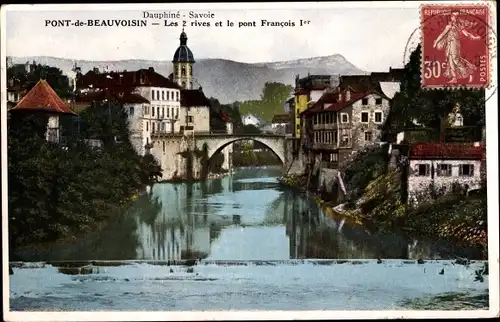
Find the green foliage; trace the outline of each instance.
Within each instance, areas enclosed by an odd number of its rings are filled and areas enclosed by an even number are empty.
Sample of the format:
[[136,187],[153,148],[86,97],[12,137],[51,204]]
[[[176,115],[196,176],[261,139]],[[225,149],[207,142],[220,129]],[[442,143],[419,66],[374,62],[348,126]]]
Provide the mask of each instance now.
[[412,120],[416,120],[424,126],[439,132],[441,118],[446,117],[458,103],[464,118],[464,125],[468,126],[485,125],[485,90],[471,90],[467,89],[453,90],[435,90],[431,91],[422,89],[420,85],[421,81],[420,60],[421,62],[421,49],[420,45],[411,53],[409,61],[405,67],[404,78],[401,84],[401,90],[395,96],[391,103],[391,109],[384,127],[385,134],[394,133],[398,132],[412,124]]
[[241,114],[252,114],[260,117],[267,122],[271,122],[274,115],[283,113],[283,106],[284,102],[289,96],[291,91],[293,90],[292,86],[283,84],[278,82],[269,82],[265,84],[260,100],[251,100],[239,103],[239,109]]
[[13,80],[15,84],[19,85],[28,92],[40,79],[45,79],[61,98],[70,98],[72,95],[72,89],[68,77],[63,74],[61,70],[57,68],[39,64],[31,65],[31,71],[26,71],[25,65],[21,64],[22,65],[14,65],[8,68],[7,72],[8,78]]
[[354,202],[361,197],[366,187],[374,180],[385,173],[388,160],[388,147],[375,145],[357,152],[352,158],[347,160],[341,167],[341,170],[348,194],[346,198],[348,202]]
[[[154,183],[162,171],[155,159],[150,154],[143,157],[136,154],[130,142],[126,115],[118,104],[111,102],[107,110],[107,105],[95,104],[78,117],[71,119],[61,116],[65,127],[63,132],[68,135],[66,147],[45,141],[47,116],[43,114],[12,111],[8,120],[9,224],[9,237],[12,248],[28,244],[53,241],[89,232],[98,225],[109,221],[123,205],[147,185]],[[86,138],[100,138],[104,143],[102,149],[92,148],[82,141]]]

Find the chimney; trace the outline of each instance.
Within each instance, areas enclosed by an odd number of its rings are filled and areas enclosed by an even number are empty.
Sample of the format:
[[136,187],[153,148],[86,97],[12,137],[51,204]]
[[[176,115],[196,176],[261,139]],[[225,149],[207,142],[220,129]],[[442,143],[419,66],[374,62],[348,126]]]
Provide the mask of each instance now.
[[199,88],[200,93],[201,92],[203,91],[203,90],[201,86]]
[[342,93],[339,93],[338,97],[338,101],[341,102],[342,100]]
[[149,67],[148,70],[151,72],[155,72],[154,68],[153,67]]
[[347,89],[346,94],[346,101],[350,101],[351,97],[351,94],[349,89]]
[[99,68],[98,67],[94,67],[93,70],[94,73],[98,74],[99,72]]

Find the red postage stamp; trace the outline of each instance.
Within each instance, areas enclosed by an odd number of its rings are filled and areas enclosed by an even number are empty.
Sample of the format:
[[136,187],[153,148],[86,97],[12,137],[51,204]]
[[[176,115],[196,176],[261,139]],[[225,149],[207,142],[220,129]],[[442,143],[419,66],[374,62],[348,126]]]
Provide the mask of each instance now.
[[421,83],[422,88],[487,88],[490,82],[489,19],[489,7],[482,5],[421,5],[421,26],[422,48]]

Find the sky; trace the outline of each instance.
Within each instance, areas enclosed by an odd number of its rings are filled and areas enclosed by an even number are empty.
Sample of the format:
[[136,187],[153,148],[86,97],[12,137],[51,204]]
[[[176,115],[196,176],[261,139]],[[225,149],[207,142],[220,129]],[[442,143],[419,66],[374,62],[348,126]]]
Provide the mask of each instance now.
[[[50,56],[73,59],[94,60],[146,59],[171,61],[174,52],[179,44],[179,35],[182,30],[181,21],[186,19],[187,25],[188,45],[196,58],[223,58],[247,63],[292,60],[302,58],[340,54],[357,67],[367,71],[383,71],[391,67],[402,67],[405,47],[410,36],[419,26],[418,3],[391,2],[379,4],[365,2],[360,4],[346,2],[334,5],[312,3],[305,6],[292,8],[292,4],[277,3],[265,4],[167,4],[144,5],[127,9],[124,4],[110,7],[71,5],[52,7],[11,7],[6,9],[6,56]],[[89,19],[144,19],[144,11],[155,13],[180,11],[182,18],[166,20],[179,23],[179,27],[164,27],[163,20],[147,19],[148,27],[55,27],[45,26],[47,20],[67,19],[85,21]],[[261,27],[259,22],[263,19],[270,21],[295,21],[296,27]],[[216,17],[209,19],[189,19],[189,11],[200,13],[212,12]],[[189,25],[195,20],[209,22],[211,27],[197,27]],[[256,21],[257,27],[238,27],[238,22]],[[297,22],[310,20],[310,24],[300,27]],[[235,27],[226,27],[227,20],[234,21]],[[216,21],[222,21],[224,27],[215,27]],[[160,26],[150,25],[155,21],[161,21]]]

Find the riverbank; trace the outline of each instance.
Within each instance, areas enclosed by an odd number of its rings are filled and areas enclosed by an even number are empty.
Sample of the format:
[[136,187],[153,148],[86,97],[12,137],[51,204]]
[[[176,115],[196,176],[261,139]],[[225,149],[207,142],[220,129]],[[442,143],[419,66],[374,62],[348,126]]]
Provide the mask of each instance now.
[[[376,210],[379,205],[387,209],[388,214],[378,215],[368,212],[364,206],[366,200],[358,201],[354,205],[346,203],[342,204],[324,200],[320,193],[306,190],[307,184],[307,175],[288,175],[279,179],[280,184],[286,187],[309,195],[322,209],[327,215],[336,219],[342,218],[351,224],[358,225],[374,233],[395,232],[402,235],[410,241],[422,239],[432,240],[436,243],[445,243],[453,245],[458,249],[467,249],[474,253],[481,253],[481,259],[487,259],[487,234],[485,222],[478,220],[479,215],[471,218],[469,214],[475,210],[477,215],[485,205],[485,200],[474,198],[463,198],[459,200],[454,196],[446,196],[426,203],[419,207],[407,208],[393,201],[389,197],[381,198],[375,202],[369,201],[372,208]],[[369,185],[371,189],[378,184],[390,186],[387,181],[390,175],[379,178]],[[362,197],[367,198],[374,191],[369,191]],[[449,206],[455,204],[455,207]]]

